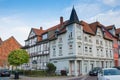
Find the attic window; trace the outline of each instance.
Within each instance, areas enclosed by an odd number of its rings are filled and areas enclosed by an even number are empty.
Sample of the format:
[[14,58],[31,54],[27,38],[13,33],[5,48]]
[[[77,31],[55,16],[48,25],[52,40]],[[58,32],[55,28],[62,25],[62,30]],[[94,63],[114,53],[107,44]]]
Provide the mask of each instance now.
[[86,36],[85,35],[85,40],[87,43],[88,40]]
[[48,36],[47,33],[45,34],[43,34],[42,37],[43,41],[45,38],[46,40]]

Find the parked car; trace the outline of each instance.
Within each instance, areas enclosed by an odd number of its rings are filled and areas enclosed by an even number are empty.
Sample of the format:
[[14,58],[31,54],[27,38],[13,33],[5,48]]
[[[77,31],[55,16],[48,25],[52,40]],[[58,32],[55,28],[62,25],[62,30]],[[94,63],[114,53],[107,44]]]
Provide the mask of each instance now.
[[105,68],[103,69],[102,70],[102,71],[98,73],[97,80],[120,80],[120,70],[119,70],[115,68]]
[[118,68],[116,69],[120,70],[120,66],[115,66],[112,68]]
[[0,72],[0,77],[5,76],[6,77],[10,77],[10,71],[7,69],[1,69]]
[[97,76],[99,71],[103,69],[99,67],[94,67],[89,73],[90,76]]

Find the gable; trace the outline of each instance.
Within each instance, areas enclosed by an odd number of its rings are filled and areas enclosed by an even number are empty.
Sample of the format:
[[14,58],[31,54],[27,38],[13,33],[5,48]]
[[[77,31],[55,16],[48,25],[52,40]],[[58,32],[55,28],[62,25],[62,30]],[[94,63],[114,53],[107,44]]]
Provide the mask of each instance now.
[[97,27],[96,34],[96,36],[103,37],[103,32],[101,28],[99,27]]
[[31,37],[35,36],[35,33],[33,29],[32,28],[29,34],[28,38],[32,38]]

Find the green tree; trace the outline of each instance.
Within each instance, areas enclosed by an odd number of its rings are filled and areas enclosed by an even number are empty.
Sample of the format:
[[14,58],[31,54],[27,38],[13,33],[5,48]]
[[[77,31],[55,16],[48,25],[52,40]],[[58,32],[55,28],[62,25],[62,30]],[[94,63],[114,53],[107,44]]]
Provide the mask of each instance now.
[[27,63],[29,60],[29,56],[27,52],[28,51],[26,51],[22,49],[17,49],[19,50],[15,50],[11,51],[9,55],[8,56],[8,60],[9,64],[15,66],[19,66],[23,64],[23,63]]
[[48,63],[47,66],[47,73],[52,75],[55,74],[56,68],[56,66],[52,63]]

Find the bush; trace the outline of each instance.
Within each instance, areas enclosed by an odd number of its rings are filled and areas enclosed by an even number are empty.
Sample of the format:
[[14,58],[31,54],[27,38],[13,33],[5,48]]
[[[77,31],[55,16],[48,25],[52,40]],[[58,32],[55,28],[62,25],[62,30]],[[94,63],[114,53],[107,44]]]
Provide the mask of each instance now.
[[24,71],[24,75],[29,76],[46,76],[46,72],[42,70],[31,70],[33,71],[29,70],[25,70],[27,71]]
[[46,72],[50,75],[54,75],[56,70],[56,66],[54,64],[50,63],[47,64],[47,68]]

